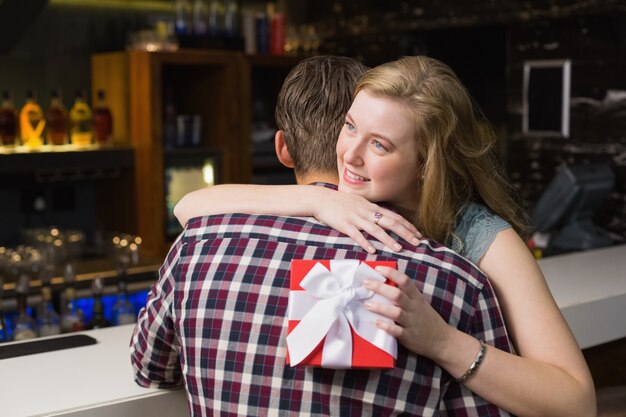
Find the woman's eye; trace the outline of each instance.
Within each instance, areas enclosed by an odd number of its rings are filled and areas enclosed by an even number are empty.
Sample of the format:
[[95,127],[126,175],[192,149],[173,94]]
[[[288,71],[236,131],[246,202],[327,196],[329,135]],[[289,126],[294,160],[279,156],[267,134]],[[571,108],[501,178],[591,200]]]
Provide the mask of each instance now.
[[349,122],[346,121],[345,124],[348,130],[352,132],[354,132],[356,130],[354,126]]
[[374,147],[378,150],[387,151],[387,149],[383,144],[378,141],[374,140],[373,143]]

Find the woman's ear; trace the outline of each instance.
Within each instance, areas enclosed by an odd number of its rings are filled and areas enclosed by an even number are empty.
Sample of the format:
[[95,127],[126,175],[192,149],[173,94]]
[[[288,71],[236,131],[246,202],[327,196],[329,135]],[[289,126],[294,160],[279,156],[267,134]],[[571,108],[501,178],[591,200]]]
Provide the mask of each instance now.
[[289,168],[294,168],[293,160],[286,146],[284,132],[281,130],[277,130],[275,137],[275,148],[276,154],[280,162],[285,166]]

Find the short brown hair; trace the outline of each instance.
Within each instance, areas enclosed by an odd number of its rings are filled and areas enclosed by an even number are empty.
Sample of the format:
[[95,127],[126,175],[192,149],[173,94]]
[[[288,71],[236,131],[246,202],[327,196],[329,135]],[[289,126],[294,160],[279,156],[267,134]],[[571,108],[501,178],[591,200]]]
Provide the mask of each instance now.
[[347,112],[351,104],[355,85],[368,68],[352,58],[335,56],[314,56],[300,62],[288,74],[278,95],[275,117],[278,128],[284,132],[286,145],[294,164],[295,175],[307,175],[315,173],[337,173],[336,143]]

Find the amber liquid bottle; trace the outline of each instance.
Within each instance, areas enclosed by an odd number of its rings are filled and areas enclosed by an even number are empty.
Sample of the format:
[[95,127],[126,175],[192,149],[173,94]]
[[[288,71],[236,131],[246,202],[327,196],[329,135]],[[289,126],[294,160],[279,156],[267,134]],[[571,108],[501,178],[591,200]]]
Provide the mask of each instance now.
[[29,90],[26,94],[26,102],[20,112],[20,127],[23,145],[24,145],[32,149],[40,148],[43,144],[43,137],[45,125],[46,124],[43,112],[36,100],[33,92]]
[[96,144],[103,145],[110,145],[112,141],[112,137],[113,121],[111,112],[106,102],[106,96],[104,90],[99,90],[98,93],[97,103],[94,109],[94,131]]
[[47,129],[46,136],[47,144],[56,146],[61,145],[65,145],[69,143],[68,136],[68,114],[66,109],[61,102],[59,91],[54,90],[51,95],[51,102],[46,114]]
[[91,110],[84,98],[82,92],[77,92],[75,101],[70,111],[70,121],[71,143],[78,147],[91,145],[93,141],[93,115]]
[[2,103],[0,107],[0,146],[9,147],[15,147],[18,143],[18,117],[10,96],[8,91],[4,91],[2,97]]

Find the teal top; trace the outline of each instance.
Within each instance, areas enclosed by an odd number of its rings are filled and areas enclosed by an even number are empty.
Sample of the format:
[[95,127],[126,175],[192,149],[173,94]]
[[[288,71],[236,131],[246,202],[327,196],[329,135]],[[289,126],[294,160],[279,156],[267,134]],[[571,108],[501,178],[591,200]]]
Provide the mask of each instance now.
[[477,264],[494,241],[497,234],[501,231],[511,227],[509,223],[497,215],[493,213],[486,207],[480,204],[474,203],[468,203],[462,209],[457,219],[455,232],[456,238],[452,238],[447,242],[447,246],[476,264]]

